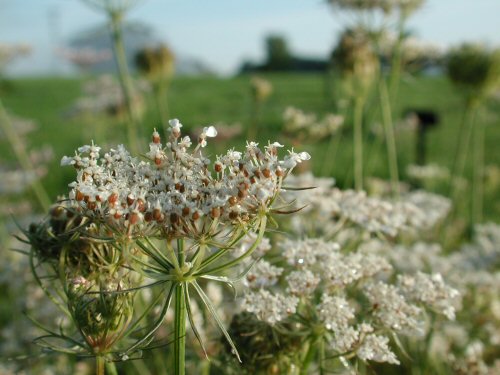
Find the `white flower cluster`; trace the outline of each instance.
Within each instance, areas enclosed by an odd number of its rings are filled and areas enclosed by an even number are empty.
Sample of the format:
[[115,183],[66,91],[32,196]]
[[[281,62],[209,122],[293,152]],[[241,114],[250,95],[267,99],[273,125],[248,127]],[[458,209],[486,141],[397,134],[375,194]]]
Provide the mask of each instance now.
[[77,171],[77,180],[70,184],[71,190],[70,197],[89,215],[104,221],[114,228],[125,230],[130,234],[136,228],[147,231],[161,230],[172,235],[200,234],[206,229],[205,220],[234,224],[251,221],[258,214],[267,211],[280,190],[282,180],[295,165],[311,157],[306,153],[296,153],[292,151],[282,160],[278,160],[278,148],[283,147],[277,143],[268,144],[262,152],[256,143],[248,143],[245,154],[230,149],[225,155],[217,157],[211,168],[211,160],[203,156],[201,149],[206,146],[207,138],[216,136],[215,127],[206,127],[200,136],[196,147],[191,151],[191,138],[181,136],[181,123],[177,120],[170,120],[170,140],[163,147],[159,135],[155,130],[149,152],[145,153],[150,161],[141,161],[131,156],[123,146],[113,149],[100,158],[100,148],[94,145],[80,147],[75,156],[62,158],[61,165],[74,165]]
[[[308,187],[319,187],[315,189],[296,192],[296,207],[306,206],[306,211],[310,216],[296,215],[294,219],[294,227],[300,229],[300,227],[311,229],[310,226],[315,222],[319,224],[319,231],[327,236],[331,232],[339,229],[335,224],[345,222],[355,224],[372,233],[380,233],[393,237],[402,232],[426,230],[435,226],[446,217],[451,209],[451,201],[447,198],[421,190],[412,191],[402,195],[400,199],[393,200],[368,196],[365,191],[343,190],[333,187],[333,180],[314,178],[311,174],[303,177],[293,177],[288,181],[295,186]],[[311,220],[311,215],[316,215],[319,220]],[[325,217],[329,217],[331,222],[325,221]]]
[[396,356],[389,347],[389,337],[373,334],[368,334],[365,338],[360,348],[358,349],[357,354],[358,357],[363,360],[369,360],[379,362],[385,362],[393,364],[400,364]]
[[[83,88],[83,95],[77,99],[68,112],[70,116],[77,116],[83,114],[91,114],[96,115],[100,114],[108,116],[118,116],[125,112],[125,99],[122,88],[116,80],[111,75],[102,75],[96,79],[85,84]],[[143,112],[143,105],[142,94],[151,90],[149,84],[143,80],[134,81],[134,91],[132,94],[132,106],[137,113]]]
[[[453,366],[463,367],[459,373],[475,373],[474,366],[484,366],[484,371],[476,372],[488,374],[491,363],[481,356],[475,357],[468,356],[467,351],[476,347],[475,343],[480,341],[489,347],[494,347],[500,345],[500,273],[497,269],[500,265],[500,225],[491,223],[476,225],[472,242],[461,245],[459,249],[443,251],[439,244],[420,242],[407,245],[391,246],[380,241],[372,239],[361,246],[364,252],[371,251],[390,260],[397,273],[405,273],[397,276],[397,288],[407,301],[420,305],[425,305],[432,311],[454,321],[445,323],[440,321],[434,323],[434,332],[430,351],[441,358],[445,358]],[[456,313],[463,303],[465,308]]]
[[406,171],[407,175],[412,179],[421,181],[430,180],[447,180],[450,176],[450,172],[448,168],[438,165],[439,164],[417,165],[412,164],[407,166]]
[[267,288],[272,286],[276,284],[279,278],[284,270],[283,268],[274,266],[268,262],[264,260],[258,261],[246,275],[246,285],[252,289]]
[[379,282],[368,284],[365,288],[365,294],[373,307],[373,314],[376,319],[378,324],[391,330],[418,333],[422,333],[423,329],[419,315],[422,313],[422,310],[416,306],[408,303],[398,288],[392,285],[379,281]]
[[[244,268],[250,264],[253,260],[262,258],[271,248],[271,244],[269,238],[263,237],[255,249],[252,253],[250,258],[245,259],[241,267]],[[244,237],[238,245],[231,253],[233,257],[237,258],[245,254],[256,241],[257,239],[257,233],[250,232]]]
[[288,134],[296,136],[310,140],[311,138],[316,139],[321,139],[337,133],[344,123],[344,117],[340,115],[330,114],[325,115],[322,119],[318,120],[315,114],[311,113],[306,113],[299,109],[294,107],[287,107],[283,113],[284,131]]
[[[380,333],[385,332],[408,334],[423,334],[425,321],[423,311],[417,304],[430,308],[450,319],[455,317],[455,301],[458,297],[458,291],[447,286],[439,275],[427,275],[423,273],[413,275],[399,275],[397,284],[393,285],[379,279],[391,279],[392,267],[386,258],[375,253],[383,253],[383,246],[376,240],[360,247],[357,251],[344,251],[337,243],[318,238],[314,239],[306,239],[300,240],[282,239],[279,245],[282,250],[282,255],[289,268],[277,268],[264,261],[254,267],[258,272],[250,271],[251,278],[258,285],[262,287],[257,293],[251,292],[244,297],[243,309],[256,314],[257,318],[270,324],[275,325],[287,318],[290,310],[282,308],[287,298],[300,298],[301,303],[296,307],[300,316],[308,316],[313,311],[308,323],[314,327],[321,326],[326,330],[329,349],[342,356],[354,355],[359,359],[399,364],[398,360],[389,347],[389,338]],[[290,297],[286,297],[278,292],[274,294],[262,288],[271,286],[275,289],[282,286]],[[359,304],[360,291],[364,294],[369,304]]]
[[263,78],[255,76],[251,78],[250,84],[252,93],[255,101],[258,102],[262,102],[266,100],[272,93],[273,89],[271,82]]
[[76,65],[80,68],[84,69],[101,62],[107,61],[112,58],[112,52],[107,49],[96,49],[90,48],[70,49],[65,48],[58,50],[58,55],[59,55],[71,63]]
[[327,294],[322,294],[320,305],[317,305],[317,311],[320,319],[328,330],[334,331],[336,336],[341,336],[342,332],[348,328],[350,320],[354,319],[354,309],[344,297],[336,296],[331,296]]
[[286,279],[287,285],[287,292],[293,295],[300,296],[305,296],[309,295],[314,292],[319,283],[321,279],[308,269],[300,269],[302,270],[293,271],[287,275]]
[[23,44],[8,44],[0,43],[0,69],[2,69],[12,61],[19,57],[27,55],[31,53],[32,49],[31,45]]
[[[280,245],[283,250],[283,256],[291,266],[313,271],[314,274],[319,276],[327,286],[333,288],[344,287],[363,279],[372,277],[377,274],[386,271],[390,271],[391,267],[385,259],[379,256],[368,253],[365,254],[358,252],[345,253],[340,251],[340,246],[334,242],[329,242],[322,239],[306,239],[304,240],[284,240]],[[303,277],[308,278],[305,273]]]
[[280,322],[296,312],[297,305],[299,301],[297,297],[277,293],[273,294],[265,289],[260,289],[257,291],[248,293],[244,296],[242,304],[242,309],[248,312],[253,313],[257,316],[257,318],[271,325],[275,325],[276,323]]
[[441,275],[439,274],[428,275],[418,271],[415,275],[398,275],[398,284],[403,293],[409,300],[422,303],[430,307],[437,312],[444,315],[450,320],[455,319],[455,303],[453,303],[460,295],[459,291],[452,288],[445,284]]
[[422,190],[415,190],[403,196],[402,201],[406,207],[410,207],[414,214],[409,216],[409,221],[413,228],[428,230],[432,228],[442,221],[448,215],[452,208],[452,204],[450,199],[440,195],[435,194]]

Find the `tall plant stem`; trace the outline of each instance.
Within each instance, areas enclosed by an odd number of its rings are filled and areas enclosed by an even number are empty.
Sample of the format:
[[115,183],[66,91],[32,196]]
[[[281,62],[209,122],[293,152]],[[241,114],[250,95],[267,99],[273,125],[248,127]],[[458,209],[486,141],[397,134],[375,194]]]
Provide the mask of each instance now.
[[472,137],[475,119],[477,112],[477,106],[471,103],[467,103],[463,119],[463,122],[460,128],[455,160],[456,160],[450,188],[452,198],[456,203],[461,192],[460,181],[464,174],[465,167]]
[[124,97],[128,117],[127,126],[127,135],[130,146],[133,153],[138,153],[137,133],[137,129],[139,121],[138,116],[135,110],[132,102],[133,98],[133,90],[129,72],[127,62],[123,40],[122,23],[122,12],[110,12],[110,25],[113,44],[113,48],[119,76],[120,83]]
[[318,349],[319,353],[318,357],[319,367],[319,375],[325,375],[325,362],[326,358],[325,347],[325,343],[323,337],[319,337],[318,340]]
[[484,152],[485,132],[485,128],[484,124],[479,123],[475,126],[474,133],[474,147],[473,149],[474,159],[473,193],[472,198],[471,223],[473,225],[480,223],[482,221],[483,209],[483,187],[484,165]]
[[154,90],[154,94],[157,107],[159,114],[159,116],[162,126],[166,126],[168,120],[169,114],[167,96],[167,83],[162,81],[155,85]]
[[[15,155],[18,162],[25,173],[35,173],[35,169],[26,150],[25,145],[16,132],[1,100],[0,101],[0,127],[4,133]],[[31,183],[31,188],[36,197],[41,208],[45,211],[47,211],[50,205],[50,200],[46,191],[38,179],[35,177]]]
[[261,104],[257,100],[253,100],[251,108],[250,118],[250,122],[247,134],[247,140],[251,141],[255,141],[257,136],[259,135],[260,120]]
[[[186,322],[186,303],[184,289],[188,285],[184,282],[179,282],[175,290],[175,300],[174,323],[175,327],[174,346],[174,371],[175,375],[185,375],[185,366]],[[178,260],[181,271],[185,264],[184,243],[182,239],[177,240],[178,250]]]
[[301,365],[300,375],[307,375],[308,370],[315,357],[317,348],[316,347],[315,342],[316,344],[316,339],[314,338],[308,341],[308,348]]
[[180,283],[176,286],[175,293],[175,326],[174,359],[174,367],[176,375],[185,375],[185,347],[186,325],[186,303],[183,292],[185,285],[184,283]]
[[398,24],[398,38],[394,50],[391,63],[390,83],[390,99],[392,103],[396,103],[397,98],[399,89],[401,73],[402,69],[402,56],[403,52],[402,50],[404,38],[404,28],[406,21],[406,16],[401,15]]
[[397,149],[392,118],[391,102],[384,77],[380,77],[379,86],[381,104],[383,124],[387,150],[391,184],[393,195],[397,196],[399,193],[399,175],[397,157]]
[[331,174],[336,155],[342,138],[342,128],[336,134],[331,135],[325,156],[323,162],[322,168],[321,175],[327,177]]
[[103,356],[99,355],[97,356],[96,357],[96,375],[105,375],[105,360]]
[[363,133],[362,129],[363,113],[364,102],[363,98],[357,97],[354,104],[354,114],[353,118],[354,126],[354,174],[355,190],[363,190]]
[[108,374],[109,375],[118,375],[118,374],[115,363],[113,362],[105,362],[105,369]]

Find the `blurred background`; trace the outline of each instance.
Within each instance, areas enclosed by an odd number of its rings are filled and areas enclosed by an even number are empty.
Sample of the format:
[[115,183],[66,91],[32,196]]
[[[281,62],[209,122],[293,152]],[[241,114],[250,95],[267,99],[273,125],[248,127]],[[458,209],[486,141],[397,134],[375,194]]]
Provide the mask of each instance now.
[[[57,198],[67,192],[67,184],[75,178],[73,169],[59,167],[61,158],[92,140],[105,149],[124,143],[137,153],[145,152],[153,128],[165,131],[168,119],[179,118],[185,131],[196,138],[203,126],[216,125],[220,140],[209,145],[209,153],[220,153],[229,147],[242,148],[247,140],[279,142],[309,152],[313,158],[300,171],[334,178],[339,188],[365,190],[372,195],[396,198],[404,191],[422,189],[445,196],[455,202],[442,241],[449,248],[470,236],[474,224],[500,220],[500,51],[500,2],[493,0],[323,1],[285,0],[241,2],[221,0],[211,2],[159,0],[0,0],[0,212],[1,230],[0,299],[10,299],[25,287],[10,282],[24,266],[10,249],[22,246],[10,235],[43,215]],[[0,302],[0,343],[2,356],[15,356],[26,351],[11,319],[12,307]]]
[[[277,0],[270,2],[262,0],[253,2],[251,6],[239,4],[229,0],[219,0],[206,7],[194,1],[148,0],[131,9],[126,21],[142,28],[129,42],[134,49],[143,44],[164,41],[176,53],[178,74],[199,73],[195,70],[190,72],[185,65],[196,63],[216,74],[230,76],[238,73],[245,61],[261,62],[266,58],[264,40],[268,35],[279,34],[286,39],[291,52],[300,56],[326,60],[346,23],[348,16],[332,10],[321,1]],[[64,75],[77,74],[78,70],[59,55],[58,50],[77,45],[79,40],[100,29],[106,28],[106,17],[77,0],[1,0],[0,28],[1,42],[5,44],[19,43],[31,45],[32,53],[10,65],[5,72],[15,75]],[[500,37],[496,15],[500,10],[500,4],[493,0],[468,1],[464,0],[429,0],[408,20],[407,29],[421,40],[445,48],[467,41],[482,42],[492,44],[500,44]],[[99,37],[89,41],[89,45],[99,46]]]

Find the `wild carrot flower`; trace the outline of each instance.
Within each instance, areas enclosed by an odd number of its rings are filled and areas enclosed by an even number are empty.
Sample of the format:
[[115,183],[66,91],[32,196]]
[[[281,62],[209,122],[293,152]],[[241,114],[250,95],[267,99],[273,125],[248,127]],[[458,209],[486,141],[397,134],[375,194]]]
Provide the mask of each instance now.
[[[61,164],[75,168],[77,178],[70,185],[69,201],[80,215],[102,226],[121,250],[121,254],[138,273],[160,285],[164,283],[165,299],[160,316],[151,331],[129,349],[128,353],[146,343],[162,323],[174,294],[176,303],[176,350],[181,350],[185,334],[184,320],[188,318],[195,334],[201,343],[201,337],[195,325],[189,295],[190,289],[194,289],[213,316],[234,350],[238,354],[211,301],[198,283],[199,278],[229,283],[233,282],[222,271],[240,265],[257,249],[263,237],[268,217],[275,211],[280,213],[283,208],[274,208],[275,202],[282,189],[283,181],[295,166],[310,157],[308,153],[291,151],[281,160],[278,154],[282,144],[270,142],[261,149],[256,142],[248,142],[245,152],[230,150],[212,160],[202,154],[208,140],[218,134],[214,126],[205,126],[195,142],[182,134],[183,125],[178,119],[169,121],[169,137],[164,145],[158,132],[154,130],[149,148],[142,159],[133,157],[122,145],[101,155],[101,148],[92,143],[79,148],[74,156],[62,158]],[[264,262],[246,276],[251,287],[261,287],[272,283],[280,274],[280,269]],[[268,301],[293,314],[294,298],[269,297]],[[244,237],[252,242],[238,253],[232,251]],[[183,357],[179,356],[175,371],[182,369]],[[269,319],[279,320],[282,313]],[[166,251],[160,250],[157,246],[166,246]]]

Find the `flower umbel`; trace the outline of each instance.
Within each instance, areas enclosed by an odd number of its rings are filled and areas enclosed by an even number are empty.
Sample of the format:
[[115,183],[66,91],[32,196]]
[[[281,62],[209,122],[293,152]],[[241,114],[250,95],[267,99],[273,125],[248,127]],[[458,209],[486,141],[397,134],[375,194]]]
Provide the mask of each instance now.
[[[162,323],[172,299],[175,299],[176,332],[175,349],[177,356],[176,373],[181,373],[183,348],[185,337],[185,321],[187,316],[196,336],[202,345],[201,338],[194,323],[190,303],[190,292],[194,289],[215,320],[238,357],[238,353],[211,301],[199,283],[202,278],[231,284],[232,280],[223,272],[242,264],[257,248],[263,237],[273,205],[281,190],[282,182],[297,164],[311,157],[305,152],[296,153],[292,150],[281,160],[277,150],[283,146],[275,141],[260,149],[257,143],[249,142],[244,153],[231,150],[212,161],[201,152],[207,144],[207,139],[218,135],[214,126],[205,127],[194,145],[190,138],[181,134],[182,123],[175,118],[169,122],[169,138],[164,145],[155,129],[149,148],[142,159],[134,157],[122,146],[112,149],[101,157],[100,148],[93,144],[80,147],[74,157],[63,157],[61,164],[75,167],[77,174],[75,181],[70,184],[70,205],[82,216],[104,228],[123,253],[129,267],[145,278],[154,280],[154,285],[162,285],[165,296],[162,310],[152,329],[126,351],[126,355],[146,345]],[[244,237],[252,242],[237,254],[233,250]]]

